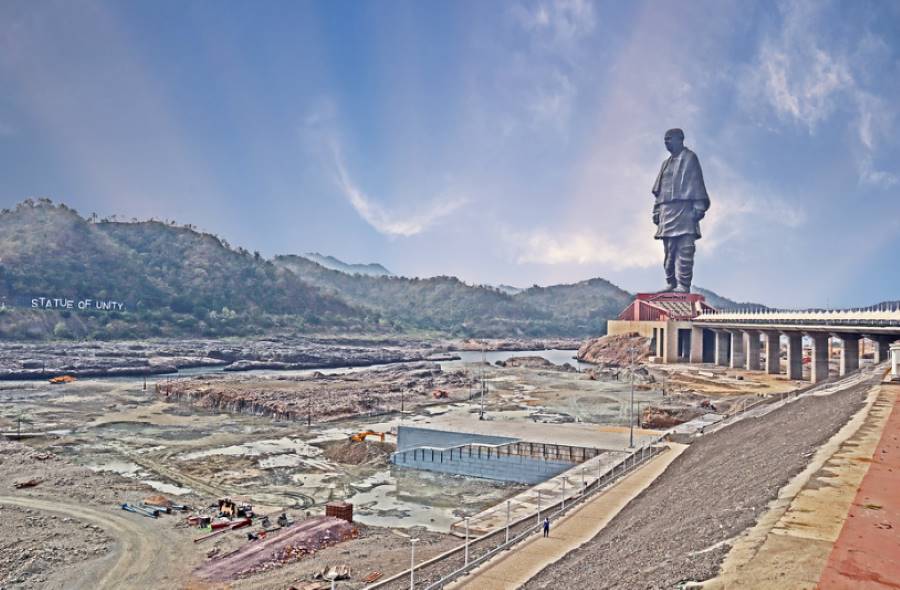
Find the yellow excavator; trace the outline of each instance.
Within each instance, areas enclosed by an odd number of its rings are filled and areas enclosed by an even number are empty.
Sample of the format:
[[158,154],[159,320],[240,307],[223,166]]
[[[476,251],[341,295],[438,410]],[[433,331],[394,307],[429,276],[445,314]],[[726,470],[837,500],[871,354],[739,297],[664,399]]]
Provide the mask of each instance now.
[[391,433],[379,432],[371,430],[359,432],[350,436],[351,441],[356,442],[364,442],[368,436],[378,436],[381,442],[384,442],[385,436],[387,434],[393,434]]

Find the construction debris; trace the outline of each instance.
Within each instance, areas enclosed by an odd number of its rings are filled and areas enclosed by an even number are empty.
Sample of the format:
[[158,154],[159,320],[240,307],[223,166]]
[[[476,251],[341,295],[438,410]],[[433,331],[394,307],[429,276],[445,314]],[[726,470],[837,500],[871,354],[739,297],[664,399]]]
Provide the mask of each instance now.
[[314,579],[335,580],[340,580],[349,579],[351,571],[349,565],[343,564],[327,566],[312,574]]
[[197,576],[208,581],[227,581],[252,573],[264,571],[313,554],[326,547],[358,537],[358,531],[355,526],[343,520],[332,517],[320,516],[299,521],[281,533],[246,545],[225,555],[210,560],[195,571]]
[[123,503],[120,509],[130,512],[153,518],[158,518],[159,514],[158,510],[137,506],[131,505],[127,503]]
[[42,480],[33,478],[26,480],[18,480],[14,483],[14,487],[17,489],[29,488],[34,487],[40,484]]
[[382,572],[376,570],[371,572],[365,576],[362,581],[367,584],[371,584],[379,579],[383,576]]

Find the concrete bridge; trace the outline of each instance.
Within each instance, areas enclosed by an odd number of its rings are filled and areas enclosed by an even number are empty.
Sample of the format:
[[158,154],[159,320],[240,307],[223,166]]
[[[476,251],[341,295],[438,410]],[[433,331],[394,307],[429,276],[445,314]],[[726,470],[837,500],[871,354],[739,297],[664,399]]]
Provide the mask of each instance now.
[[895,367],[900,361],[900,346],[890,344],[900,340],[900,306],[887,306],[878,309],[848,310],[808,310],[804,311],[760,309],[718,311],[709,306],[700,294],[641,294],[614,320],[608,321],[608,334],[638,333],[651,339],[651,349],[657,362],[668,363],[680,362],[709,363],[750,370],[764,370],[771,374],[781,374],[781,342],[785,338],[787,346],[786,377],[796,380],[803,379],[804,351],[804,336],[812,343],[809,358],[811,381],[818,382],[828,377],[831,339],[835,338],[841,342],[840,375],[858,369],[865,341],[870,341],[876,363],[887,361],[893,349]]
[[840,375],[859,369],[861,342],[865,340],[871,341],[874,351],[874,362],[879,363],[888,360],[891,343],[900,339],[900,307],[883,309],[803,311],[758,310],[744,311],[704,311],[691,320],[690,350],[688,361],[693,363],[712,362],[719,365],[750,370],[764,370],[772,375],[781,373],[781,343],[783,337],[787,344],[787,378],[799,380],[803,378],[803,336],[811,341],[810,366],[810,380],[815,383],[827,378],[830,358],[830,338],[840,340]]

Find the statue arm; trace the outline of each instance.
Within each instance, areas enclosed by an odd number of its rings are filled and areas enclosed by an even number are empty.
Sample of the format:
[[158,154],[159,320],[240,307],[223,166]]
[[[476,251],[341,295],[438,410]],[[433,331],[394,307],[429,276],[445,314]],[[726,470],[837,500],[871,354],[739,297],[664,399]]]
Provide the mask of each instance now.
[[710,200],[706,189],[701,166],[695,153],[692,156],[695,178],[693,180],[695,184],[695,193],[693,201],[693,208],[695,217],[698,221],[704,217],[710,206]]

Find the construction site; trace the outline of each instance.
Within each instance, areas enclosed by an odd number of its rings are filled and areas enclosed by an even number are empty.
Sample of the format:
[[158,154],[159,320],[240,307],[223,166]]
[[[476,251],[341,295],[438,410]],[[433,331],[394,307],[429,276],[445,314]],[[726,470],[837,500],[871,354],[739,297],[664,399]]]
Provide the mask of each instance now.
[[[15,528],[17,541],[1,549],[3,588],[110,588],[125,575],[139,587],[256,588],[404,588],[410,585],[409,561],[420,564],[416,587],[427,587],[523,535],[529,536],[542,515],[557,514],[622,480],[673,444],[688,442],[736,416],[782,403],[805,385],[777,376],[707,365],[653,364],[650,338],[628,333],[586,343],[577,355],[575,350],[474,352],[459,359],[290,372],[262,370],[239,374],[200,371],[180,377],[57,378],[47,381],[9,381],[0,388],[0,426],[5,436],[0,472],[10,486],[0,492],[0,515]],[[145,559],[125,558],[137,550]]]

